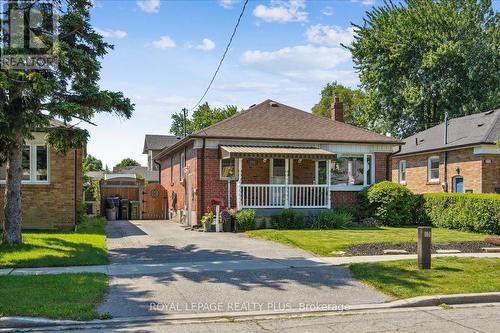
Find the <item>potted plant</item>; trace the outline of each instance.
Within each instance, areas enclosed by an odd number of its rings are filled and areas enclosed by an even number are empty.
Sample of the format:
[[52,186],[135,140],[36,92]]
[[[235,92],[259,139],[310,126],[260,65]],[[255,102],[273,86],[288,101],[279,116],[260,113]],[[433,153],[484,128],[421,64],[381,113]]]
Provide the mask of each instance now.
[[203,226],[205,232],[208,232],[210,229],[210,227],[214,219],[214,213],[211,209],[207,209],[207,213],[201,218],[201,222]]

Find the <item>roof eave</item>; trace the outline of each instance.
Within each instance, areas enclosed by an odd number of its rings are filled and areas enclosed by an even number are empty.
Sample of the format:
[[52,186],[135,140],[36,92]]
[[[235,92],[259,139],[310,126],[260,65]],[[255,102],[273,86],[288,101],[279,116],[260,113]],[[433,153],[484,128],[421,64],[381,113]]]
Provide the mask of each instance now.
[[489,142],[478,142],[476,143],[470,143],[466,144],[447,147],[441,147],[432,149],[428,149],[419,151],[405,152],[398,153],[393,155],[395,157],[399,157],[415,155],[423,154],[428,153],[445,151],[454,150],[472,147],[479,145],[495,145],[495,143]]

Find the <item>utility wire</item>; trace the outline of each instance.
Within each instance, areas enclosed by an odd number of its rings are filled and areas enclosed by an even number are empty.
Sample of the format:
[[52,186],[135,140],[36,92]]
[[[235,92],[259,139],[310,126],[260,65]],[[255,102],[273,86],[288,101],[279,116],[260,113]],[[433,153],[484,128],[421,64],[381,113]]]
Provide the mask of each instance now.
[[215,72],[206,89],[201,97],[196,104],[192,107],[190,111],[192,111],[199,105],[206,95],[210,89],[219,71],[228,51],[231,45],[239,25],[242,17],[244,13],[249,0],[245,0],[245,1],[240,14],[237,21],[225,50],[219,63]]

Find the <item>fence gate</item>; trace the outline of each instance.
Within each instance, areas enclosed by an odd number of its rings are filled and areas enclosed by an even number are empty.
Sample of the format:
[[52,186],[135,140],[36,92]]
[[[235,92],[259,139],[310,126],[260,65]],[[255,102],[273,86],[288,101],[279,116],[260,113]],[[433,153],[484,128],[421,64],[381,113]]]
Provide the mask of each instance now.
[[165,188],[160,184],[150,184],[145,187],[143,193],[143,204],[142,219],[147,220],[159,220],[166,219],[167,205],[167,194]]

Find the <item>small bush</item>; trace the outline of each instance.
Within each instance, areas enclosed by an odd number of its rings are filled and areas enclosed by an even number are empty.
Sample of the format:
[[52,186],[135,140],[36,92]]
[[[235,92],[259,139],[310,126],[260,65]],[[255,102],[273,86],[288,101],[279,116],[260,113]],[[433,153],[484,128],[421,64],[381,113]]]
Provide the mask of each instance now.
[[487,237],[483,240],[486,242],[490,244],[500,246],[500,237]]
[[500,234],[500,195],[496,194],[477,194],[436,193],[432,194],[423,194],[424,203],[423,205],[426,216],[433,226],[477,232],[495,234]]
[[304,215],[302,212],[291,209],[284,209],[277,213],[272,215],[271,220],[271,224],[273,228],[278,229],[304,229],[306,226],[306,220]]
[[78,201],[76,205],[76,217],[77,221],[76,222],[77,224],[81,224],[85,221],[86,213],[86,206],[84,202],[82,201]]
[[387,181],[383,181],[372,186],[367,190],[366,197],[367,202],[363,203],[368,205],[368,209],[374,217],[380,220],[386,225],[392,226],[399,225],[411,224],[415,221],[412,216],[412,211],[414,207],[415,197],[409,189],[402,185]]
[[235,216],[239,232],[240,231],[254,230],[256,227],[256,223],[255,218],[256,214],[255,210],[247,209],[243,210],[241,210],[237,212]]
[[323,230],[328,229],[337,229],[346,227],[352,224],[354,217],[352,213],[345,209],[330,209],[322,212],[318,215],[311,219],[311,223],[310,228]]

